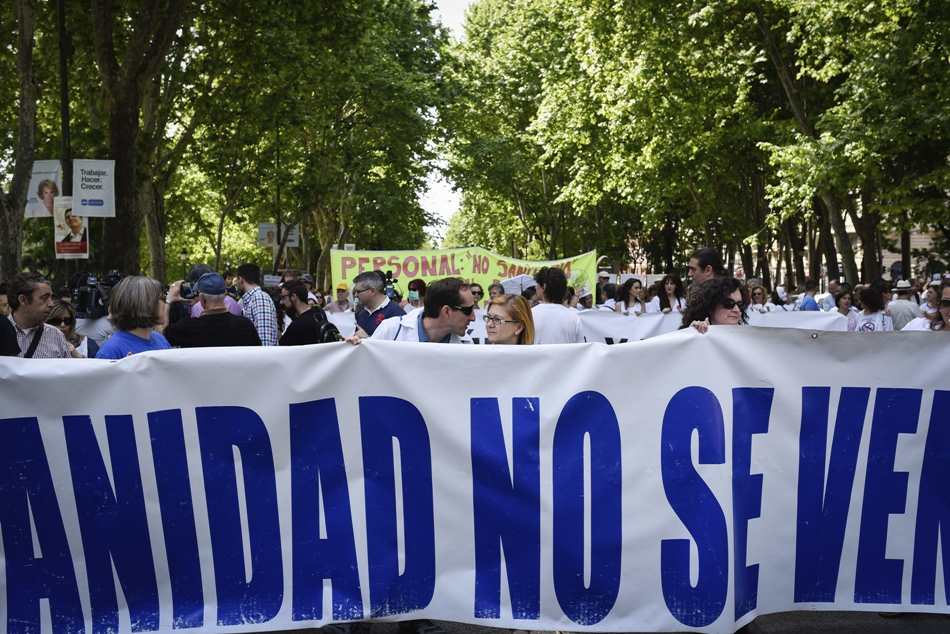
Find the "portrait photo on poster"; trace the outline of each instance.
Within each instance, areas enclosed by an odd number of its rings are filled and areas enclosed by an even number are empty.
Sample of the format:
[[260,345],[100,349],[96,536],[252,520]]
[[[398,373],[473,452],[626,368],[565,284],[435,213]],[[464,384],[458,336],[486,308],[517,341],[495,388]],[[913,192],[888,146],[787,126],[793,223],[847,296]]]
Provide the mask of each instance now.
[[33,170],[28,191],[28,195],[24,210],[24,218],[53,218],[53,207],[54,199],[60,195],[61,187],[60,161],[56,160],[40,160],[33,163]]
[[83,217],[74,213],[73,204],[73,197],[56,197],[54,205],[54,220],[55,224],[54,231],[55,249],[57,259],[85,259],[89,258],[88,231]]

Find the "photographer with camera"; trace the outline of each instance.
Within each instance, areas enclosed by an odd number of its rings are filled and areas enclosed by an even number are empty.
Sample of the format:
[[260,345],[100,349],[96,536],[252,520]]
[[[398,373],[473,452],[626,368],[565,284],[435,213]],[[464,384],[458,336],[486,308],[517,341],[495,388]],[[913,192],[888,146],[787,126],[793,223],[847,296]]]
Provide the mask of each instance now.
[[[193,290],[201,310],[198,317],[187,317],[164,328],[163,334],[172,346],[184,348],[204,347],[261,346],[261,339],[250,320],[242,316],[232,314],[226,307],[227,290],[224,278],[215,272],[207,272],[201,276],[193,286]],[[170,286],[166,299],[164,310],[167,321],[173,304],[185,301],[182,297],[181,292],[184,282],[179,280]]]
[[111,270],[101,280],[89,272],[79,272],[71,280],[68,286],[72,291],[72,304],[75,309],[77,318],[76,327],[76,333],[89,338],[99,347],[116,332],[108,318],[108,307],[110,295],[113,287],[118,283],[122,276],[115,270]]

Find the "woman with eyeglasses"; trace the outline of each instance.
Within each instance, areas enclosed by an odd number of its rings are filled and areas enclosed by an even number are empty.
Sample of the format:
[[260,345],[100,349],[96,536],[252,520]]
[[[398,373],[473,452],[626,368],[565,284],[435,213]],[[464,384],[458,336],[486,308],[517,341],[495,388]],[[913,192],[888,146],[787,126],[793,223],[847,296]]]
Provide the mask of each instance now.
[[476,308],[481,308],[480,303],[484,296],[484,292],[481,286],[477,282],[473,282],[470,286],[471,291],[474,299]]
[[769,311],[767,304],[768,295],[766,289],[759,285],[754,284],[750,288],[750,297],[751,301],[747,309],[749,311],[755,311],[761,313],[765,313]]
[[73,358],[94,358],[99,348],[96,342],[76,332],[76,316],[75,311],[71,304],[61,300],[56,300],[45,322],[58,328],[66,338],[70,353]]
[[921,330],[950,332],[950,284],[945,282],[940,289],[939,301],[937,302],[938,310],[931,316],[912,319],[901,331],[916,330]]
[[534,343],[534,323],[530,303],[520,295],[504,294],[493,299],[488,303],[487,312],[483,317],[486,324],[486,328],[488,339],[492,344],[521,345],[530,345]]
[[639,316],[647,311],[647,306],[643,298],[644,294],[644,290],[641,279],[635,278],[629,278],[624,283],[619,293],[619,299],[615,305],[615,311],[624,315],[630,315]]
[[747,324],[747,318],[742,300],[741,289],[741,283],[735,278],[715,277],[705,282],[693,292],[689,304],[683,314],[681,329],[689,327],[695,328],[701,333],[707,333],[709,326]]

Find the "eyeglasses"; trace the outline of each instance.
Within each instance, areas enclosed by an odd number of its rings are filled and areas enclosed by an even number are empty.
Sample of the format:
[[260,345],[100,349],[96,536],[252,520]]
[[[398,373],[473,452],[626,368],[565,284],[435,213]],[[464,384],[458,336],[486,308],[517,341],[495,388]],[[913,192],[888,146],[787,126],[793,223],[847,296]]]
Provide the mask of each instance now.
[[496,317],[488,315],[484,315],[483,320],[487,323],[492,323],[497,327],[504,323],[519,323],[519,320],[503,319]]
[[75,319],[70,317],[64,318],[52,318],[47,320],[47,323],[54,326],[58,326],[62,324],[67,326],[71,326],[75,323]]
[[316,296],[315,297],[316,301],[321,302],[323,301],[323,296],[318,296],[320,295]]
[[481,291],[471,291],[473,295],[473,296],[477,296],[479,297],[483,296],[483,292]]
[[741,302],[738,302],[730,298],[723,299],[721,304],[724,309],[730,310],[737,306],[742,310],[743,306]]
[[369,288],[360,289],[358,290],[354,288],[354,292],[353,290],[354,295],[358,295],[362,293],[374,289],[371,287],[367,287]]
[[475,309],[475,305],[470,306],[450,306],[451,309],[457,310],[468,316],[472,315]]
[[291,298],[291,294],[282,294],[284,293],[280,294],[280,301],[283,301],[288,299]]

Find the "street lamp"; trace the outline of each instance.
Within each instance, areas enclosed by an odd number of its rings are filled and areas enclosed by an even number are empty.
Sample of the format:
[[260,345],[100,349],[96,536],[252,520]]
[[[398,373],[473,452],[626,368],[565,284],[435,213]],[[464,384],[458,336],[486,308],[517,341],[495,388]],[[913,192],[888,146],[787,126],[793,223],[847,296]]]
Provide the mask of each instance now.
[[185,265],[187,258],[187,249],[182,248],[179,254],[181,262],[182,272],[182,279],[186,278],[185,277]]

